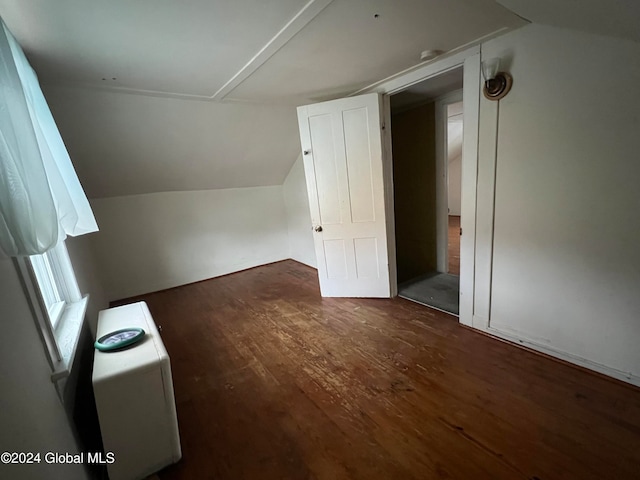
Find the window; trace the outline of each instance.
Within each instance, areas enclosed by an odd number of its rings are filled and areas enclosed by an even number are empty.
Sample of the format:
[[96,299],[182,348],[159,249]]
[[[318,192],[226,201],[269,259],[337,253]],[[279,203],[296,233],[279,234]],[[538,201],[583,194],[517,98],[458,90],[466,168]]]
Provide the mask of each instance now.
[[64,242],[60,242],[57,246],[41,255],[30,256],[31,263],[40,291],[45,309],[52,327],[55,331],[67,306],[81,300],[81,296],[72,266]]
[[31,279],[33,302],[38,311],[39,322],[44,342],[47,348],[50,363],[53,369],[52,380],[56,381],[68,375],[72,365],[88,301],[88,296],[82,296],[80,291],[66,246],[64,242],[59,242],[56,246],[43,254],[29,256],[24,265],[32,274],[27,276]]

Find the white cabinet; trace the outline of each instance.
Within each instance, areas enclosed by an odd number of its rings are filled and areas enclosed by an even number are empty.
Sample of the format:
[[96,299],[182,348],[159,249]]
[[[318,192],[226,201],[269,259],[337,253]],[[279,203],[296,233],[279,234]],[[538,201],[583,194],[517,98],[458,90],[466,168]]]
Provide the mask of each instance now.
[[140,342],[126,349],[110,352],[95,351],[93,373],[93,386],[103,442],[105,452],[114,452],[115,461],[107,466],[110,480],[131,480],[144,478],[181,458],[181,451],[169,357],[145,301],[101,311],[99,315],[97,333],[98,338],[110,332],[127,327],[138,327],[145,330],[146,335]]

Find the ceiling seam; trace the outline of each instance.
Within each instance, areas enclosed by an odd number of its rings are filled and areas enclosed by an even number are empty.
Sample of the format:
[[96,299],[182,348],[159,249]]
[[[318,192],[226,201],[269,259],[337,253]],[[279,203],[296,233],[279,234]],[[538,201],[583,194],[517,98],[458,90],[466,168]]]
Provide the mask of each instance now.
[[160,91],[152,90],[138,89],[127,87],[120,87],[78,82],[50,82],[43,80],[41,84],[44,89],[52,88],[75,89],[80,89],[100,91],[114,93],[174,99],[207,102],[245,104],[270,105],[277,106],[295,106],[294,104],[281,101],[272,101],[252,99],[232,98],[228,98],[217,100],[210,96],[191,94]]
[[230,93],[251,76],[276,53],[283,47],[298,33],[330,4],[334,1],[332,0],[310,0],[274,37],[269,40],[257,54],[216,92],[210,98],[213,100],[222,100]]
[[[42,82],[46,85],[55,86],[56,85],[85,88],[105,91],[170,98],[176,98],[188,100],[211,101],[224,101],[239,103],[245,103],[242,99],[225,99],[229,94],[250,77],[264,64],[320,13],[334,1],[332,0],[311,0],[257,52],[247,64],[243,67],[212,95],[191,94],[111,86],[98,85],[90,83],[84,83],[70,82],[63,84],[56,82]],[[246,103],[264,103],[266,102],[256,102],[246,101]]]

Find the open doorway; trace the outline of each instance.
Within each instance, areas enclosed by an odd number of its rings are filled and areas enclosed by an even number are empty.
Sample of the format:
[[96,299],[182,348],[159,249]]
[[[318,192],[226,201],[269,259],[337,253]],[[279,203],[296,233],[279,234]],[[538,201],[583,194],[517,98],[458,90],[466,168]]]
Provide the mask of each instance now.
[[398,294],[402,297],[455,315],[459,315],[460,267],[461,179],[462,161],[462,92],[463,71],[460,67],[411,86],[401,92],[391,96],[391,132],[393,167],[395,229]]
[[[455,98],[453,103],[444,103],[444,113],[446,117],[446,151],[443,158],[446,162],[447,212],[447,253],[446,272],[453,275],[460,276],[460,245],[461,211],[462,154],[463,132],[463,103]],[[450,96],[445,102],[452,100]]]

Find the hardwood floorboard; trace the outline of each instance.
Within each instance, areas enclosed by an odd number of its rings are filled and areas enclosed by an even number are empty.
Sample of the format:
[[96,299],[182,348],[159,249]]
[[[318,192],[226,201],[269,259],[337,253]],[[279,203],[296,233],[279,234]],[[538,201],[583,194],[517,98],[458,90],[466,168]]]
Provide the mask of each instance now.
[[460,275],[460,237],[461,217],[450,215],[448,218],[448,273],[455,275]]
[[146,300],[157,323],[163,326],[162,335],[171,359],[184,459],[158,473],[160,480],[195,479],[472,479],[638,479],[640,470],[640,389],[568,365],[461,327],[452,316],[400,299],[321,299],[315,270],[290,260],[211,280],[127,300]]

